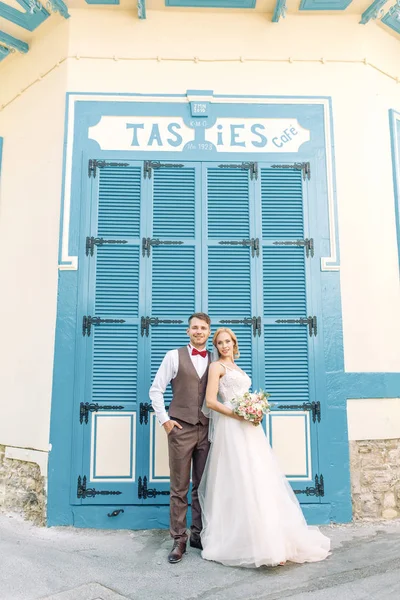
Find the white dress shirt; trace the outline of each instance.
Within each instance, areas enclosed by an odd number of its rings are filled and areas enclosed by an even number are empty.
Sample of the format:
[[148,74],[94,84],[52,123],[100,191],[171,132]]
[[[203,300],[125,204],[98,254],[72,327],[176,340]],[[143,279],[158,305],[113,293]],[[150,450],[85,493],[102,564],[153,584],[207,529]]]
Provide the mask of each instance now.
[[[169,383],[177,376],[179,365],[179,357],[178,350],[176,349],[167,352],[159,368],[149,392],[150,397],[153,409],[161,426],[170,419],[165,407],[164,394]],[[199,354],[192,356],[192,347],[189,343],[188,348],[189,356],[200,379],[207,369],[208,363],[208,355],[204,358]]]

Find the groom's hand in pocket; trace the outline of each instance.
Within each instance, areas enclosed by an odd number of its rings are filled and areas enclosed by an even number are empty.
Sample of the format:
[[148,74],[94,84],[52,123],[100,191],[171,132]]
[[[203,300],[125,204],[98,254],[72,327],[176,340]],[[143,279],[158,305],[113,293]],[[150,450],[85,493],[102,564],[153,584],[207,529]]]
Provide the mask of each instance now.
[[177,428],[182,429],[182,426],[177,422],[171,419],[170,419],[163,424],[164,429],[168,435],[169,435],[172,430],[175,427],[179,427]]

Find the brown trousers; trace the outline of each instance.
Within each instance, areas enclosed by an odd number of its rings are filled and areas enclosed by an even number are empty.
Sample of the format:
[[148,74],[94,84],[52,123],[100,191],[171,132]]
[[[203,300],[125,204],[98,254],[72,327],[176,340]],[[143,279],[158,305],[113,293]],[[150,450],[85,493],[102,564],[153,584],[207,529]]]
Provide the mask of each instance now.
[[191,531],[195,535],[199,535],[202,529],[201,511],[198,496],[198,489],[205,466],[210,445],[208,438],[208,425],[192,425],[174,418],[178,422],[182,425],[182,430],[175,426],[168,436],[170,476],[170,534],[176,540],[186,542],[188,537],[186,532],[187,524],[188,494],[190,483],[190,475],[192,466],[192,492],[191,497],[192,519]]

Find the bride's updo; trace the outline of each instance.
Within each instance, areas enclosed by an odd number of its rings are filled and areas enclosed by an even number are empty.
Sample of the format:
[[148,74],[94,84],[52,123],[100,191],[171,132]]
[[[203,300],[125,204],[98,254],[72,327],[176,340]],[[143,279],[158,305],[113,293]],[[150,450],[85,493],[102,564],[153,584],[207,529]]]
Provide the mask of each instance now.
[[217,342],[216,342],[219,335],[219,334],[224,332],[228,333],[231,338],[233,342],[233,355],[234,359],[238,359],[240,356],[239,348],[238,345],[238,341],[236,335],[230,328],[226,328],[222,327],[223,328],[218,328],[214,334],[213,337],[212,343],[219,353],[217,346]]

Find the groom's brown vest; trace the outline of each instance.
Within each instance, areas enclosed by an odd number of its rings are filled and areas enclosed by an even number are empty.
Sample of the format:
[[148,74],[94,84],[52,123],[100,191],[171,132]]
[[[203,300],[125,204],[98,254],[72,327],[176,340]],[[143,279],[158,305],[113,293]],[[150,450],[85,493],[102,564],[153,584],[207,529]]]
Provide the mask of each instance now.
[[206,371],[200,379],[190,357],[188,347],[178,348],[179,363],[177,376],[171,382],[173,394],[173,398],[169,408],[169,417],[178,419],[190,424],[195,425],[199,422],[204,425],[208,425],[209,419],[202,413],[202,409],[207,383],[208,369],[210,362],[210,355],[208,352],[208,365]]

